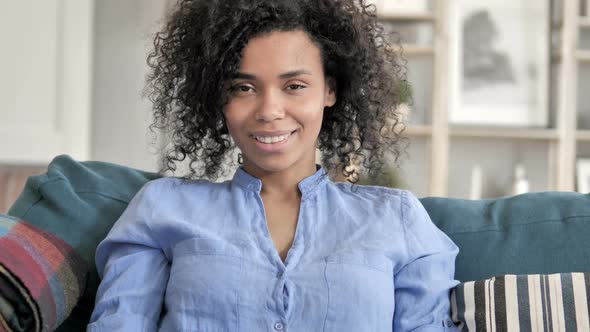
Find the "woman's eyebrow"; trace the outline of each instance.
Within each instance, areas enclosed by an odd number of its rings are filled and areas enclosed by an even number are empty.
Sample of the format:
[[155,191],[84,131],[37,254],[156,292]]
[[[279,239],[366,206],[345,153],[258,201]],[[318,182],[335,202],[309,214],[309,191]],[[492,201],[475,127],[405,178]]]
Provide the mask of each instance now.
[[237,72],[233,77],[233,79],[239,79],[252,80],[256,80],[256,76],[252,74],[243,73],[241,72]]
[[312,75],[312,73],[306,70],[300,69],[302,70],[295,70],[284,73],[278,76],[280,77],[278,78],[285,79],[296,77],[302,75]]
[[[295,70],[280,74],[278,77],[281,79],[286,79],[296,77],[302,75],[313,75],[310,71],[302,69],[298,70]],[[239,72],[233,76],[233,79],[255,80],[257,80],[257,79],[256,75],[251,74],[247,73]]]

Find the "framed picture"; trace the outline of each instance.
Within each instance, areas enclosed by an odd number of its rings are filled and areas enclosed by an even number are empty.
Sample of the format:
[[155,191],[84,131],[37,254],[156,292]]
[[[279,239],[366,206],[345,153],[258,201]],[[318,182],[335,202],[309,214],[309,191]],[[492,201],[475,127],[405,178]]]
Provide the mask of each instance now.
[[581,193],[590,193],[590,159],[584,159],[578,159],[576,167],[577,175],[576,173],[577,181],[576,185],[577,187],[577,191]]
[[423,14],[429,12],[429,0],[371,0],[370,3],[373,3],[377,6],[379,14],[384,16],[391,15],[400,15]]
[[404,45],[432,47],[434,43],[434,32],[432,27],[429,23],[419,22],[403,21],[399,22],[391,21],[383,21],[384,32],[386,36],[393,37],[390,41],[395,44],[399,40]]
[[450,2],[450,72],[449,121],[455,124],[546,127],[548,121],[549,46],[549,1],[511,0],[488,0],[484,1],[456,0]]

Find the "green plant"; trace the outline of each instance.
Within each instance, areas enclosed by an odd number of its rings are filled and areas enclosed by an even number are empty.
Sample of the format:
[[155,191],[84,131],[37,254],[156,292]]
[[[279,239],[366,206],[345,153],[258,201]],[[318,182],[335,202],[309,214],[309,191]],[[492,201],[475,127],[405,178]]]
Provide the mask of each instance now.
[[368,174],[364,174],[360,179],[358,183],[364,185],[374,185],[393,188],[398,188],[404,185],[398,173],[396,168],[390,168],[384,170],[377,175],[372,177],[368,176]]
[[396,86],[395,88],[395,92],[399,97],[399,99],[401,103],[412,104],[413,90],[411,84],[406,80],[400,80]]

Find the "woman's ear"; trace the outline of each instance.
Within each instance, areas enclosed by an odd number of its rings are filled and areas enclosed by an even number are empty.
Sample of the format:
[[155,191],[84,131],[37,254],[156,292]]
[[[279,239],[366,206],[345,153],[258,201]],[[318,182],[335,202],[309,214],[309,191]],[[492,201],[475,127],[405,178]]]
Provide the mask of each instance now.
[[331,107],[335,105],[337,98],[336,87],[336,83],[334,79],[330,77],[329,76],[326,80],[325,102],[325,107]]

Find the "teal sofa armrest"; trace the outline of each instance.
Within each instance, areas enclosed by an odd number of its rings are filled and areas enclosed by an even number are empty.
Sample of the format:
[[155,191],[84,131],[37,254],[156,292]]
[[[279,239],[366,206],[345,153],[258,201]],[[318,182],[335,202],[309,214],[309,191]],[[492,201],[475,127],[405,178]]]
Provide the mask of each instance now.
[[83,295],[71,314],[56,331],[84,331],[94,306],[95,295],[99,282],[94,260],[94,256],[97,245],[105,236],[139,189],[148,181],[159,177],[159,175],[104,162],[78,162],[67,156],[58,156],[49,164],[47,173],[29,178],[22,193],[7,214],[27,221],[36,227],[61,239],[71,247],[87,264],[89,271]]
[[460,249],[456,262],[456,278],[461,281],[482,280],[496,275],[511,274],[546,274],[572,272],[590,272],[590,246],[587,242],[590,237],[590,195],[570,192],[542,192],[495,199],[477,200],[468,200],[444,198],[422,198],[422,202],[435,224],[455,242]]

